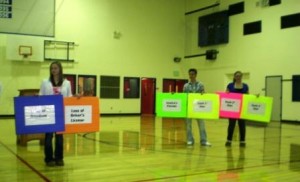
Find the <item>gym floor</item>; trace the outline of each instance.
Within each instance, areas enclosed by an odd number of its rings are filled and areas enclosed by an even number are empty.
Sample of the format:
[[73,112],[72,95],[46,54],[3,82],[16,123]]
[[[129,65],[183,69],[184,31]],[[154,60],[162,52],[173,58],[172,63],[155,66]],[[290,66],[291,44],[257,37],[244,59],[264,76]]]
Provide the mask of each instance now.
[[193,121],[193,131],[196,142],[193,146],[186,146],[186,136],[184,120],[180,119],[164,119],[152,116],[106,116],[100,118],[100,132],[90,133],[68,134],[64,135],[64,158],[65,166],[47,167],[44,162],[43,146],[36,140],[29,141],[26,146],[16,145],[15,123],[14,119],[0,119],[0,178],[2,182],[25,182],[54,181],[61,182],[68,181],[72,182],[93,181],[116,182],[125,181],[181,181],[247,181],[251,182],[270,181],[287,181],[291,182],[300,180],[300,125],[272,122],[266,125],[248,122],[246,136],[246,147],[240,149],[238,139],[238,126],[235,130],[234,140],[231,147],[225,147],[228,121],[224,119],[206,121],[206,130],[211,147],[200,146],[198,128]]

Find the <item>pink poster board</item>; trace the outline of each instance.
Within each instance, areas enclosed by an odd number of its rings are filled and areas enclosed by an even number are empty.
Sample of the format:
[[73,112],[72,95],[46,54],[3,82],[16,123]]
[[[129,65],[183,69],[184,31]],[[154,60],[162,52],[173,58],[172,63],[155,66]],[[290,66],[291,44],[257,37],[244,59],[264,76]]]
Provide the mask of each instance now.
[[220,107],[219,116],[222,118],[234,118],[239,119],[241,115],[241,111],[242,105],[243,94],[236,93],[218,92],[218,93],[220,97]]

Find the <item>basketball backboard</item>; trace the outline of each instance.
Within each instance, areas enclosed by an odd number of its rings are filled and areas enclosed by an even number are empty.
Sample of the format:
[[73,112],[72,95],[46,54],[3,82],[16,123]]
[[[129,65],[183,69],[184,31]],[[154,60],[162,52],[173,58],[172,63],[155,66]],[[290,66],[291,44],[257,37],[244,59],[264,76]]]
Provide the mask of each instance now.
[[44,42],[44,38],[40,37],[33,36],[17,35],[7,35],[6,52],[6,56],[7,60],[18,61],[30,61],[43,62],[44,60],[43,52]]

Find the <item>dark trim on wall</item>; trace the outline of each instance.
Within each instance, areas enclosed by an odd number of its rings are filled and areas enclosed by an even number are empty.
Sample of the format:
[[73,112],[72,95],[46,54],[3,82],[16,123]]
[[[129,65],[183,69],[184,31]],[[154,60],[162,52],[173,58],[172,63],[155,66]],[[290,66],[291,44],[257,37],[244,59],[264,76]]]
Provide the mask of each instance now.
[[289,124],[295,124],[300,125],[300,121],[298,120],[282,120],[282,123]]
[[104,113],[100,114],[100,117],[104,117],[119,116],[139,116],[142,114],[138,113]]
[[11,114],[13,115],[0,115],[0,119],[11,119],[15,117],[15,115]]
[[[257,126],[262,127],[260,126],[265,127],[269,124],[268,123],[258,122],[246,121],[247,126]],[[294,120],[282,120],[281,123],[288,124],[293,124],[300,125],[300,121]]]
[[250,126],[261,127],[265,127],[269,124],[267,123],[259,122],[247,121],[246,119],[246,126]]
[[185,13],[185,15],[188,15],[201,11],[215,7],[220,5],[220,3],[218,3],[208,6],[206,6],[206,7],[195,10],[188,12]]
[[[99,117],[103,117],[118,116],[139,116],[142,114],[140,113],[103,113],[99,115]],[[15,117],[15,115],[0,115],[0,119],[14,119]]]
[[[138,116],[142,114],[140,113],[103,113],[99,115],[102,116],[118,116],[122,115],[129,116]],[[16,116],[12,114],[10,115],[0,115],[0,119],[10,119],[15,117]],[[293,123],[300,124],[300,121],[298,120],[282,120],[282,123]],[[246,120],[247,124],[252,125],[252,123],[254,123],[253,125],[258,125],[256,124],[260,125],[262,125],[260,124],[265,125],[265,123],[255,122],[247,121]]]

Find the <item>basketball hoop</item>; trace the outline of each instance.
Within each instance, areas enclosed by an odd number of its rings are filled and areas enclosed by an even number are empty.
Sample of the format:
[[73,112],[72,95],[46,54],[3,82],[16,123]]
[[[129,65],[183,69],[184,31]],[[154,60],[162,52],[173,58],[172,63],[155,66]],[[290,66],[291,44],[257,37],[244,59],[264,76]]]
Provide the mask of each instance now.
[[20,45],[19,48],[19,55],[23,57],[23,59],[27,59],[28,57],[32,55],[32,46],[28,46]]
[[30,56],[31,56],[31,54],[24,53],[22,54],[21,54],[25,60],[26,59]]

